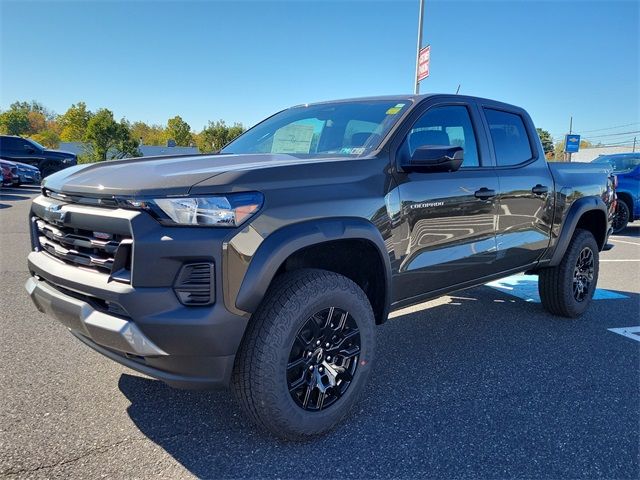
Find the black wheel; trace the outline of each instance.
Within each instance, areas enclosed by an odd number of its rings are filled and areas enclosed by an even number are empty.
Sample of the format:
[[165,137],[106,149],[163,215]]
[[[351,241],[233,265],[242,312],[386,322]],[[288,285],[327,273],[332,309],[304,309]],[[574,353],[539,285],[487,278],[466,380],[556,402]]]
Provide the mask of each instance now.
[[325,433],[344,419],[357,400],[370,374],[375,346],[374,317],[368,298],[358,286],[346,277],[327,271],[306,269],[284,274],[276,280],[259,309],[252,318],[237,356],[232,381],[234,392],[243,410],[255,423],[280,437],[291,440],[300,440]]
[[538,287],[543,306],[551,313],[571,318],[579,317],[587,308],[594,294],[597,282],[599,269],[599,255],[597,243],[591,232],[581,229],[577,229],[561,262],[558,266],[542,269],[539,276]]
[[625,201],[618,199],[614,216],[612,224],[613,233],[617,233],[625,229],[629,221],[630,215],[630,210],[628,206]]
[[42,166],[41,171],[41,177],[44,178],[58,171],[58,169],[54,163],[46,163]]

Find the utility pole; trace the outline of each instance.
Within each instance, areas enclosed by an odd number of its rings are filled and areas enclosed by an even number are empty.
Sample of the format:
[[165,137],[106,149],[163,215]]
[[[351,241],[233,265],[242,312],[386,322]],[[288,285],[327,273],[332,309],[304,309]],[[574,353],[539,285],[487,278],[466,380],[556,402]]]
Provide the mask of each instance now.
[[415,81],[414,93],[419,95],[419,84],[418,77],[419,59],[420,51],[422,47],[423,31],[424,2],[424,0],[419,0],[420,2],[419,14],[418,31],[418,35],[416,53],[416,65],[414,81]]
[[633,143],[633,147],[632,152],[635,153],[636,142],[636,138],[638,137],[634,137]]

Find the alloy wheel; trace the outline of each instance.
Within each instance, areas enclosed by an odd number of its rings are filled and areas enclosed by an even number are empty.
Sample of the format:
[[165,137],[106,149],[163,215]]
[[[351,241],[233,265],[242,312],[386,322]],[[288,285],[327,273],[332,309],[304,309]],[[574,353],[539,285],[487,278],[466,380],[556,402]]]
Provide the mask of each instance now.
[[286,374],[289,391],[295,402],[303,409],[309,411],[319,411],[328,408],[343,396],[354,379],[361,350],[360,335],[355,319],[346,311],[336,307],[331,307],[318,312],[307,319],[297,333],[290,352]]
[[588,295],[594,278],[595,264],[593,251],[589,247],[585,247],[581,251],[576,262],[573,279],[573,290],[574,298],[579,302],[584,301]]

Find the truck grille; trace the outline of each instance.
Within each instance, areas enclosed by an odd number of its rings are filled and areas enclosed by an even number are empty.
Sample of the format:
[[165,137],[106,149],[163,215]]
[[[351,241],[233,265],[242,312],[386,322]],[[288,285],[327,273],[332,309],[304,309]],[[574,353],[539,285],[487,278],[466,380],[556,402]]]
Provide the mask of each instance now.
[[38,244],[41,250],[66,263],[81,267],[90,269],[111,275],[116,280],[130,282],[131,249],[132,239],[126,236],[104,232],[91,231],[49,222],[35,215],[32,219],[37,235]]

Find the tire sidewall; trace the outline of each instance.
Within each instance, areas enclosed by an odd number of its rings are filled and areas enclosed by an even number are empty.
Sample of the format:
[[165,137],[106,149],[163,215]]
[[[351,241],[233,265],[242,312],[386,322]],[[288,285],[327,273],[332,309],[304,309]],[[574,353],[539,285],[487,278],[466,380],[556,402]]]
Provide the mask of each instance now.
[[[599,272],[599,253],[597,244],[592,234],[584,231],[577,235],[572,244],[567,259],[564,282],[565,282],[565,290],[564,294],[570,316],[576,317],[582,314],[587,309],[591,302],[596,289]],[[594,269],[593,278],[586,296],[584,300],[580,302],[575,299],[573,291],[573,279],[574,271],[579,256],[582,250],[587,247],[591,249],[594,260]]]
[[[285,308],[292,314],[279,316],[285,323],[277,323],[277,329],[284,328],[288,333],[284,336],[274,336],[273,340],[282,339],[279,345],[273,344],[275,351],[275,381],[265,387],[271,392],[265,396],[273,398],[274,414],[295,430],[290,432],[299,435],[312,435],[317,432],[324,431],[339,422],[351,409],[361,393],[371,372],[375,347],[374,322],[373,314],[367,298],[357,285],[342,276],[341,281],[347,281],[348,289],[327,288],[320,282],[310,282],[305,289],[289,299]],[[353,380],[344,394],[340,399],[325,410],[317,411],[306,411],[296,403],[289,392],[286,375],[286,367],[296,334],[303,324],[314,314],[330,307],[338,307],[350,313],[358,327],[360,335],[361,351]]]

